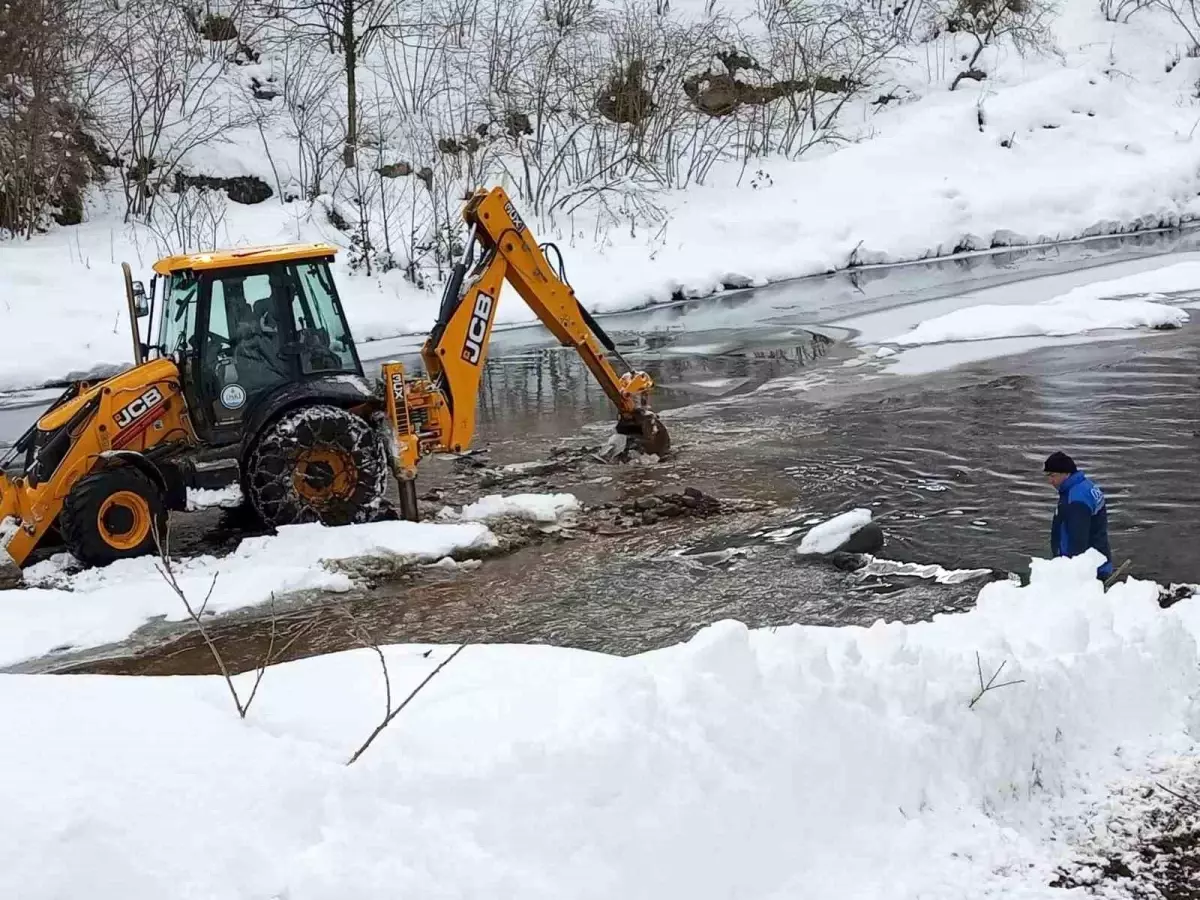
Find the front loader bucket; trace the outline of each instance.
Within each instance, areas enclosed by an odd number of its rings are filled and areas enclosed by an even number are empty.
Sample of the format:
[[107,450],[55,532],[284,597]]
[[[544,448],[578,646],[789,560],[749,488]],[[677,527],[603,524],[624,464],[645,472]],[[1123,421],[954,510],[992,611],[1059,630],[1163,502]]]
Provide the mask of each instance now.
[[7,550],[10,540],[19,532],[20,524],[17,517],[15,488],[6,477],[0,475],[0,589],[7,589],[20,584],[23,579],[21,571]]
[[10,588],[21,583],[23,579],[20,568],[9,551],[9,545],[13,538],[21,533],[20,498],[17,486],[4,474],[0,474],[0,589]]

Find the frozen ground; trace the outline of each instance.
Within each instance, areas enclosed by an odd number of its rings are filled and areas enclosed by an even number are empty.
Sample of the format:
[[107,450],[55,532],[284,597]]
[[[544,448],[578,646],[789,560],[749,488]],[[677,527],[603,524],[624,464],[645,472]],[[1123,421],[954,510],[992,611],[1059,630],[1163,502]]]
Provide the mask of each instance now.
[[[1197,751],[1200,617],[1184,603],[1162,611],[1152,584],[1130,581],[1105,594],[1093,577],[1095,558],[1034,564],[1032,585],[989,584],[973,610],[922,624],[843,628],[791,627],[751,632],[731,620],[708,627],[687,644],[628,658],[533,646],[470,645],[438,674],[352,767],[344,763],[391,708],[448,658],[451,647],[385,647],[388,682],[370,649],[315,658],[267,670],[247,719],[240,720],[220,679],[8,676],[0,680],[0,710],[16,727],[0,745],[0,768],[12,774],[0,831],[0,895],[36,900],[71,896],[149,900],[171,895],[235,898],[531,897],[864,898],[959,900],[964,897],[1057,898],[1056,872],[1076,856],[1079,827],[1114,783],[1156,778],[1163,763]],[[236,679],[245,698],[253,675]]]
[[[1189,222],[1199,208],[1195,90],[1200,60],[1182,52],[1187,38],[1164,10],[1143,9],[1127,24],[1105,22],[1094,0],[1065,0],[1053,25],[1058,55],[1020,55],[1003,42],[985,55],[988,79],[947,90],[962,49],[952,38],[908,49],[883,78],[877,90],[903,99],[876,106],[874,94],[849,107],[841,127],[850,141],[794,160],[770,158],[753,163],[754,178],[736,161],[716,164],[706,184],[659,197],[665,220],[650,227],[597,228],[583,209],[570,223],[538,223],[541,237],[560,241],[577,294],[596,312],[665,301],[675,295],[701,296],[727,285],[753,285],[860,264],[925,258],[955,252]],[[160,251],[147,231],[127,228],[105,197],[96,196],[84,225],[0,246],[0,290],[7,327],[0,337],[0,389],[12,389],[129,360],[128,326],[123,320],[119,262],[126,258],[143,274]],[[356,336],[362,340],[426,331],[436,316],[438,289],[418,290],[393,271],[383,278],[352,275],[341,265],[338,274]],[[230,203],[220,240],[232,244],[321,239],[347,246],[349,237],[328,223],[323,204],[281,203],[277,197],[253,207]],[[196,149],[188,165],[204,175],[254,175],[276,183],[256,129]],[[279,133],[266,133],[283,183],[293,182],[292,151]],[[530,311],[507,293],[497,316],[501,324],[532,320]],[[744,3],[716,4],[721,11],[745,12]]]

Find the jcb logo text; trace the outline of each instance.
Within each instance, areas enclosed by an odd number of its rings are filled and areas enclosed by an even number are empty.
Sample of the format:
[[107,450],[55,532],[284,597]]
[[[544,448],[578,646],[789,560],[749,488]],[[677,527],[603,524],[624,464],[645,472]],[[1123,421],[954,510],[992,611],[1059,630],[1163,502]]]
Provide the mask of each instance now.
[[118,428],[122,430],[147,414],[151,409],[163,399],[161,392],[157,387],[151,387],[139,397],[120,409],[113,418]]
[[482,355],[482,350],[487,334],[490,317],[494,303],[493,298],[481,292],[477,297],[468,328],[467,336],[462,353],[462,358],[472,364],[478,365]]

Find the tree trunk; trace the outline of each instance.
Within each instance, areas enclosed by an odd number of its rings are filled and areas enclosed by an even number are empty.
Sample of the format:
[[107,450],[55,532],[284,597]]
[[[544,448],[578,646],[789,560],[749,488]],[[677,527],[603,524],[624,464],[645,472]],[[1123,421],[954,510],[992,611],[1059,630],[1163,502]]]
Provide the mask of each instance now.
[[347,128],[345,144],[343,152],[343,161],[346,168],[355,167],[358,136],[356,76],[357,58],[357,40],[355,32],[354,11],[354,0],[342,0],[342,43],[345,67],[347,95]]

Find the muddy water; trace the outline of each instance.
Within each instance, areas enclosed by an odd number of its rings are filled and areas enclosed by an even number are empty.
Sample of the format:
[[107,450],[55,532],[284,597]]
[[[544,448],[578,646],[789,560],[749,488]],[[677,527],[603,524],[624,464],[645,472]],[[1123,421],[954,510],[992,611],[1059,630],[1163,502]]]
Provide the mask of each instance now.
[[[786,380],[758,392],[717,399],[666,412],[677,454],[656,465],[586,465],[491,490],[573,490],[587,502],[628,499],[689,483],[718,496],[758,503],[752,511],[532,546],[469,571],[424,573],[383,580],[330,602],[291,610],[276,623],[276,647],[288,643],[287,658],[354,647],[364,627],[378,641],[548,643],[630,654],[683,640],[711,621],[733,617],[755,627],[794,623],[868,625],[878,619],[913,621],[970,605],[987,578],[1027,569],[1029,555],[1046,556],[1054,495],[1039,475],[1043,457],[1060,446],[1074,455],[1109,493],[1112,541],[1118,559],[1133,558],[1135,574],[1165,582],[1200,582],[1198,492],[1194,477],[1200,429],[1200,328],[1160,336],[1055,349],[977,365],[947,374],[864,385],[842,377],[805,392]],[[796,559],[794,548],[809,518],[867,505],[887,530],[886,558],[997,570],[964,583],[938,584],[919,578],[846,572]],[[212,671],[213,662],[198,635],[180,634],[152,640],[136,656],[82,663],[77,670],[140,673]],[[253,613],[212,627],[235,666],[254,667],[270,642],[270,623]],[[500,458],[532,458],[580,435],[571,425],[560,432],[492,443]],[[819,365],[794,381],[826,374]]]

